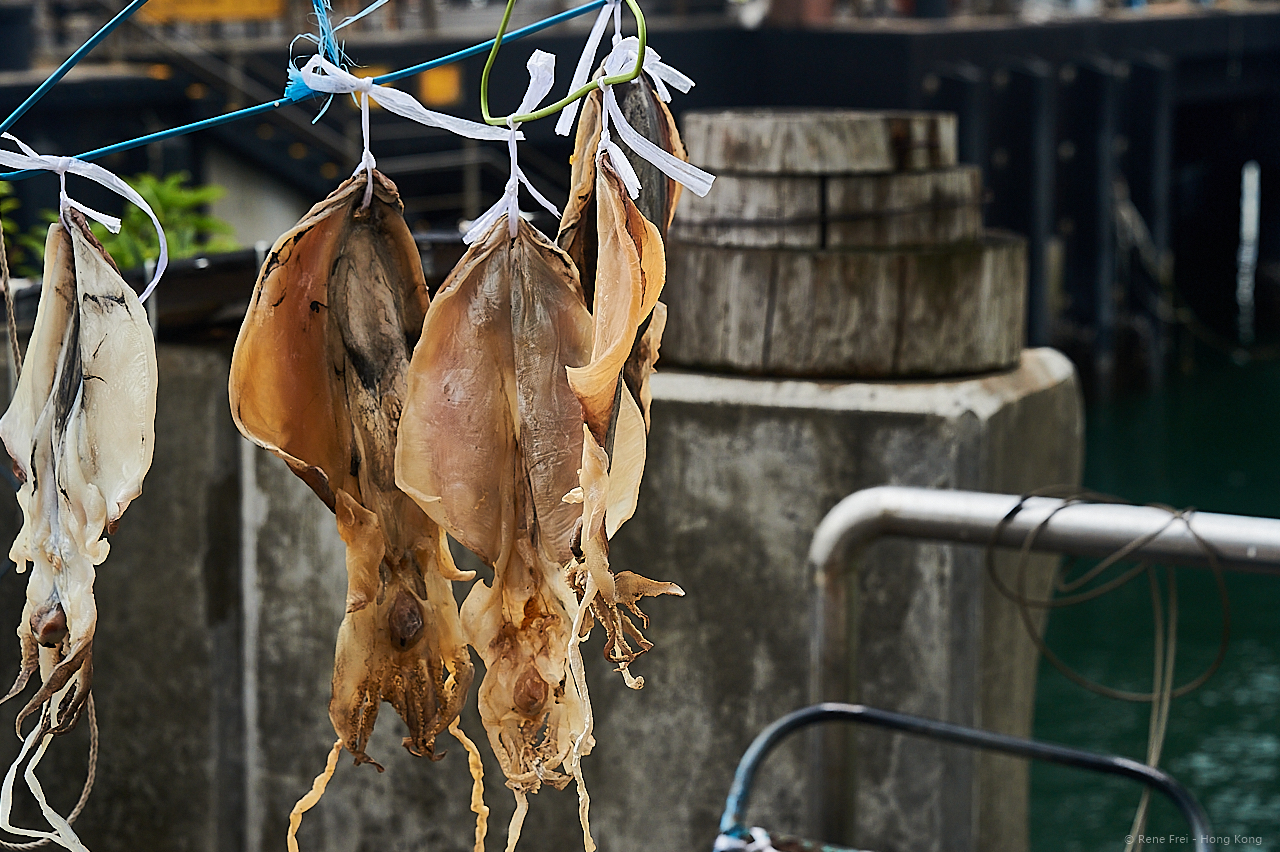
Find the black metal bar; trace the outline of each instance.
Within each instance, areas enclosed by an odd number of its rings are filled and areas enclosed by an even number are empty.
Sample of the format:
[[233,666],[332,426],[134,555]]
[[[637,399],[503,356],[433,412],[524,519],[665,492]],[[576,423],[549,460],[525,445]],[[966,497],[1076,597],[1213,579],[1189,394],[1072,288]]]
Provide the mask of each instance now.
[[[1149,53],[1133,60],[1129,74],[1123,130],[1125,143],[1119,166],[1127,180],[1130,198],[1146,224],[1157,259],[1161,259],[1169,248],[1174,106],[1174,65],[1168,57],[1157,53]],[[1161,383],[1169,350],[1168,329],[1158,307],[1161,282],[1135,258],[1130,258],[1130,309],[1140,317],[1147,335],[1147,378],[1153,386]]]
[[957,155],[960,162],[986,167],[987,150],[988,101],[986,74],[970,61],[940,66],[925,74],[921,80],[922,106],[927,109],[954,112],[957,117]]
[[1126,758],[1100,754],[1059,745],[1014,737],[859,705],[828,702],[797,710],[777,720],[756,737],[739,762],[720,823],[720,834],[738,837],[745,836],[746,825],[743,821],[754,776],[766,756],[781,740],[794,731],[825,721],[848,721],[880,727],[942,741],[1129,778],[1154,788],[1171,800],[1187,821],[1192,831],[1192,848],[1198,852],[1213,850],[1212,834],[1207,815],[1192,794],[1175,779],[1160,770]]

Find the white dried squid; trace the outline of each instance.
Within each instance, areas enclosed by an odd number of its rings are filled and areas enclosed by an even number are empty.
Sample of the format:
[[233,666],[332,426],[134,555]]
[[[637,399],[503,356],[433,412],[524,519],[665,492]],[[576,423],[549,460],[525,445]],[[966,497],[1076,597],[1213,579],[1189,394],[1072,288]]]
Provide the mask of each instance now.
[[[153,456],[157,382],[157,365],[153,337],[143,308],[77,210],[68,208],[48,232],[43,286],[34,329],[14,398],[0,422],[0,434],[22,486],[17,494],[24,522],[9,554],[20,571],[31,570],[23,616],[17,631],[22,645],[22,666],[6,700],[20,693],[37,668],[43,684],[17,715],[17,726],[35,712],[40,718],[7,776],[0,797],[0,827],[29,836],[47,837],[71,849],[83,849],[68,823],[47,805],[33,772],[51,736],[72,729],[89,700],[97,613],[93,595],[95,571],[111,549],[103,534],[113,532],[127,506],[139,495]],[[13,781],[18,767],[34,746],[35,751],[25,775],[55,834],[16,829],[8,823]]]

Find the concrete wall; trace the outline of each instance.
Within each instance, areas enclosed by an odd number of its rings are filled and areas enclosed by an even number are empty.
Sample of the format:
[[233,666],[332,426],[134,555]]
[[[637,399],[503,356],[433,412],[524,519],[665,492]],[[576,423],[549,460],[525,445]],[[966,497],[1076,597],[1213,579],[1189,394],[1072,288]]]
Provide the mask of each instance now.
[[[1018,491],[1079,478],[1081,440],[1079,399],[1071,365],[1051,350],[1034,350],[1011,372],[939,383],[812,383],[660,373],[655,379],[649,466],[638,512],[613,543],[613,567],[681,583],[688,597],[645,601],[656,648],[633,667],[648,683],[641,692],[628,690],[600,657],[598,637],[586,649],[599,746],[585,764],[597,840],[604,852],[709,850],[735,763],[753,736],[774,718],[807,703],[810,582],[803,563],[809,538],[820,517],[847,492],[881,483]],[[281,847],[289,809],[320,769],[334,737],[326,711],[334,640],[344,605],[343,550],[329,511],[279,461],[238,438],[226,412],[226,351],[162,346],[156,458],[142,497],[129,509],[96,585],[100,609],[95,686],[103,738],[97,788],[78,826],[90,850],[263,850]],[[1034,661],[1007,607],[988,591],[976,551],[895,542],[875,545],[859,563],[851,622],[858,698],[878,706],[1023,733],[1029,730]],[[931,745],[871,732],[855,740],[856,784],[848,793],[859,825],[845,836],[873,848],[1017,849],[1025,821],[1025,773]],[[471,849],[473,825],[464,752],[441,737],[448,754],[437,763],[411,757],[398,745],[404,726],[385,707],[369,753],[387,765],[384,774],[343,761],[324,801],[304,819],[299,841],[307,852]],[[805,807],[803,744],[797,740],[772,757],[761,776],[749,818],[772,829],[803,832]],[[580,848],[574,792],[546,790],[534,798],[520,848],[534,852]],[[87,738],[84,726],[52,745],[40,774],[63,813],[79,793]],[[500,847],[512,805],[496,765],[486,754],[491,849]],[[0,624],[16,625],[25,581],[12,573],[0,579]],[[0,642],[0,680],[17,669],[16,639]],[[472,695],[463,724],[479,743],[483,738]],[[13,536],[17,508],[0,508],[0,536]],[[25,797],[17,807],[27,825],[40,825]],[[0,760],[16,754],[16,741],[0,737]],[[0,711],[0,727],[17,711],[12,703]]]
[[[247,165],[243,160],[215,146],[210,146],[204,157],[205,183],[225,187],[227,195],[210,205],[210,213],[234,226],[236,239],[243,247],[252,247],[261,240],[271,245],[279,236],[292,228],[310,208],[312,203],[306,196],[261,170]],[[245,127],[244,132],[253,132],[251,127]]]

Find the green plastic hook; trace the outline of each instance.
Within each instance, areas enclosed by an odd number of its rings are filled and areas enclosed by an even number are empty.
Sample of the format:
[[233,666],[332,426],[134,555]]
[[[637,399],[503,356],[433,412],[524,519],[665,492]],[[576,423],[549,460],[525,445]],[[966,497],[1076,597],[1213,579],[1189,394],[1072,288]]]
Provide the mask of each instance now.
[[624,0],[632,12],[637,24],[638,51],[636,64],[633,68],[620,74],[591,81],[558,102],[527,114],[495,117],[490,114],[488,99],[488,83],[491,70],[501,45],[516,0],[508,0],[502,20],[482,73],[480,93],[480,101],[483,120],[490,125],[506,127],[508,120],[518,123],[545,118],[558,112],[571,103],[586,96],[603,85],[617,85],[635,80],[642,72],[647,40],[646,22],[636,0]]

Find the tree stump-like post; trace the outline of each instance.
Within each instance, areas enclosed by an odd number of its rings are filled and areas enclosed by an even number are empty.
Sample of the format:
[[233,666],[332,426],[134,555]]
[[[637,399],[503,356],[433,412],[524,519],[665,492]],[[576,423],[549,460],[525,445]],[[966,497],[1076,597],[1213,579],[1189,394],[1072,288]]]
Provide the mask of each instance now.
[[956,164],[955,116],[943,113],[821,111],[736,111],[687,115],[686,139],[692,161],[720,175],[706,199],[685,193],[673,228],[667,291],[671,319],[662,355],[666,364],[724,372],[807,378],[890,378],[963,375],[1010,368],[1017,362],[1025,336],[1026,248],[1021,237],[982,229],[980,169]]

